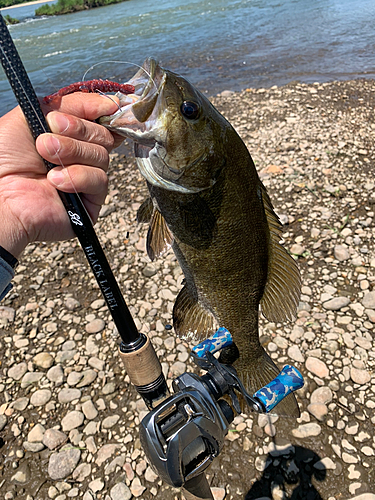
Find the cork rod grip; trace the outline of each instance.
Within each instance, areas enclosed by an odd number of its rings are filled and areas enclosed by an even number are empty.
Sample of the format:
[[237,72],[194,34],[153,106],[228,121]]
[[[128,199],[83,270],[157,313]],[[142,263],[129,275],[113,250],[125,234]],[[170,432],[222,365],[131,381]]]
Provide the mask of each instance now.
[[146,343],[139,349],[133,352],[126,353],[119,351],[126,370],[132,383],[137,387],[142,386],[147,386],[155,382],[155,380],[159,378],[162,373],[161,365],[149,338],[147,337]]

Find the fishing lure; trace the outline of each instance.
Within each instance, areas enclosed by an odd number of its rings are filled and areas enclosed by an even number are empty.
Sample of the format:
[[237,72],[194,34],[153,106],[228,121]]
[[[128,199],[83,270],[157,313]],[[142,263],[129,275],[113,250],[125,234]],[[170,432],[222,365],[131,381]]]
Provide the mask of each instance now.
[[54,100],[55,98],[64,96],[76,92],[93,93],[97,91],[104,92],[120,92],[124,94],[129,94],[134,93],[135,89],[133,85],[126,84],[122,84],[108,80],[96,79],[91,80],[83,81],[74,83],[62,88],[58,91],[54,93],[43,98],[43,102],[47,104]]

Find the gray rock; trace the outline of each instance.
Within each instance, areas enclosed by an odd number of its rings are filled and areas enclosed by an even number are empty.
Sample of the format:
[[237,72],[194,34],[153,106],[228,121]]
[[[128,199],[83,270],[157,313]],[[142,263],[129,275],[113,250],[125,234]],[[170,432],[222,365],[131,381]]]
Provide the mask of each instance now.
[[347,306],[350,302],[350,299],[346,297],[336,297],[322,304],[325,309],[329,310],[333,310],[335,311]]
[[7,423],[7,417],[4,415],[0,415],[0,431],[4,429],[4,428]]
[[311,403],[329,404],[332,400],[333,396],[332,391],[329,387],[323,386],[324,387],[320,387],[314,391],[311,395],[310,399]]
[[19,380],[26,374],[27,370],[27,364],[24,362],[22,362],[12,366],[8,371],[8,377],[9,377],[15,380]]
[[104,488],[104,483],[101,479],[97,478],[90,482],[89,485],[90,490],[94,493],[96,493],[100,491]]
[[126,484],[121,482],[122,483],[117,483],[110,491],[111,500],[130,500],[132,496],[132,494],[130,490]]
[[26,408],[29,403],[29,398],[25,397],[21,397],[14,401],[11,405],[11,407],[18,411],[22,411],[26,409]]
[[334,247],[334,254],[335,258],[341,262],[349,259],[350,257],[350,255],[347,247],[340,245],[338,245]]
[[69,403],[81,397],[81,391],[78,389],[68,388],[64,388],[59,392],[58,397],[58,401],[63,404]]
[[308,424],[303,424],[298,426],[298,428],[292,430],[292,433],[294,437],[298,438],[302,438],[313,437],[317,436],[321,433],[321,429],[322,430],[320,425],[316,423],[306,423]]
[[105,461],[109,458],[120,448],[121,448],[121,445],[117,444],[107,444],[105,445],[104,445],[98,450],[97,457],[95,461],[98,466],[102,465]]
[[33,363],[37,366],[44,369],[48,369],[53,365],[54,359],[52,355],[50,353],[46,352],[42,352],[33,357]]
[[29,451],[33,453],[37,453],[44,449],[44,444],[40,442],[38,443],[31,443],[26,441],[26,442],[23,443],[23,448],[27,451]]
[[73,475],[73,479],[77,482],[82,482],[87,477],[91,474],[91,464],[86,463],[82,463],[74,470]]
[[70,412],[62,419],[61,423],[63,431],[70,431],[81,426],[84,421],[84,415],[83,413],[79,411],[74,410]]
[[352,367],[350,370],[350,376],[353,381],[354,382],[361,385],[367,384],[371,379],[371,374],[365,370]]
[[81,455],[81,451],[76,448],[68,448],[58,453],[53,453],[49,460],[48,469],[48,473],[52,480],[59,480],[67,478],[75,469],[80,459]]
[[91,357],[88,361],[89,366],[99,371],[105,370],[104,369],[105,365],[105,361],[103,360],[101,360],[96,357]]
[[334,470],[336,469],[336,465],[332,460],[332,459],[328,457],[325,457],[320,460],[314,463],[313,466],[315,469],[324,471],[327,470]]
[[309,357],[308,357],[305,364],[307,369],[312,373],[320,378],[324,378],[328,377],[329,373],[329,371],[325,363],[319,359],[311,356]]
[[51,399],[52,395],[51,391],[47,389],[42,389],[35,391],[32,395],[30,399],[30,403],[35,406],[42,406],[44,405]]
[[73,387],[77,385],[82,379],[83,377],[83,373],[81,372],[72,371],[68,376],[67,378],[67,382],[69,386]]
[[98,415],[98,412],[92,400],[91,399],[87,401],[85,401],[82,405],[82,410],[84,414],[87,419],[92,420]]
[[68,439],[68,437],[62,432],[56,429],[51,428],[46,430],[43,437],[43,444],[51,450],[53,450],[58,447],[65,443]]
[[80,302],[77,300],[71,297],[70,297],[66,299],[65,300],[65,306],[68,310],[72,311],[80,307]]
[[89,385],[97,378],[98,374],[95,370],[90,369],[82,372],[82,376],[83,374],[81,381],[75,386],[78,388],[85,387]]
[[113,394],[112,393],[116,391],[116,386],[115,382],[110,382],[106,384],[105,384],[102,389],[102,393],[105,395]]
[[46,375],[49,380],[54,383],[58,386],[62,384],[64,380],[64,373],[61,365],[57,365],[52,367],[48,370],[48,371]]
[[65,363],[71,360],[76,356],[77,352],[76,350],[62,350],[58,352],[56,356],[56,363]]
[[95,355],[99,352],[99,348],[96,343],[95,341],[95,337],[96,336],[92,335],[87,338],[86,343],[85,350],[86,348],[86,354],[90,356]]
[[371,291],[373,292],[369,292],[365,293],[362,301],[362,305],[367,309],[375,309],[375,291]]
[[301,352],[300,348],[296,345],[293,345],[289,347],[287,353],[289,357],[290,358],[295,361],[298,362],[304,362],[304,358],[305,359]]
[[95,334],[100,332],[105,328],[105,324],[104,320],[98,318],[88,323],[85,328],[87,333],[91,334]]
[[104,428],[108,429],[112,427],[117,423],[120,418],[120,416],[118,415],[112,415],[105,418],[102,423],[102,428]]
[[28,434],[27,438],[28,442],[33,443],[38,442],[42,442],[45,431],[45,429],[42,425],[38,423],[31,430]]

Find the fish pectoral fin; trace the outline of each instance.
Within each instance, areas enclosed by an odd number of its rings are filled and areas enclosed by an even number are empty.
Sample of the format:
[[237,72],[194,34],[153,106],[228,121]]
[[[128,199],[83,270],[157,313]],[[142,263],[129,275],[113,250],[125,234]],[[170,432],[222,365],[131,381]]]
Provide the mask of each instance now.
[[264,187],[262,185],[262,197],[269,228],[270,232],[270,239],[268,273],[267,280],[263,296],[260,302],[262,314],[270,321],[275,322],[291,321],[295,317],[301,293],[301,276],[296,261],[292,258],[284,247],[280,243],[282,231],[281,229],[282,225],[274,211],[269,197]]
[[216,319],[211,312],[204,307],[198,300],[198,297],[193,295],[185,285],[182,289],[177,297],[173,310],[173,322],[174,328],[178,336],[187,340],[201,341],[213,334],[219,326]]
[[172,246],[173,240],[173,235],[169,229],[166,222],[164,218],[158,210],[154,209],[152,215],[148,232],[146,245],[147,251],[149,257],[152,261],[156,258],[159,257]]
[[[281,372],[263,348],[259,345],[259,356],[251,361],[247,360],[242,360],[240,355],[240,359],[233,364],[247,392],[252,395],[271,381]],[[269,414],[272,414],[297,418],[301,415],[295,395],[291,393],[286,396],[282,401],[275,406]],[[239,397],[242,413],[249,413],[250,409],[242,396]]]
[[154,208],[153,203],[151,197],[148,197],[141,205],[138,210],[137,213],[137,222],[140,223],[150,223],[151,221],[152,216]]

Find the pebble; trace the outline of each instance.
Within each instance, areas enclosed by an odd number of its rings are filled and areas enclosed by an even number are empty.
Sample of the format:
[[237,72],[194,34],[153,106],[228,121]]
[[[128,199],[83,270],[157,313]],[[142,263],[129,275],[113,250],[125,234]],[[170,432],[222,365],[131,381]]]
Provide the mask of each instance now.
[[48,389],[41,389],[36,391],[32,394],[32,395],[30,399],[30,403],[35,406],[43,406],[51,399],[52,395],[51,391]]
[[105,328],[105,324],[104,320],[97,318],[87,324],[85,328],[87,333],[89,334],[93,334],[101,332]]
[[19,380],[26,374],[27,370],[28,370],[27,365],[25,362],[21,362],[9,368],[8,373],[8,377],[9,377],[15,380]]
[[86,401],[82,404],[82,411],[87,419],[92,420],[96,418],[98,414],[98,411],[95,406],[92,400],[91,399]]
[[57,386],[61,385],[63,383],[64,379],[64,373],[61,365],[55,365],[57,366],[53,366],[48,370],[47,374],[47,378]]
[[367,384],[371,379],[371,375],[365,370],[359,369],[352,367],[350,370],[350,376],[353,381],[354,382],[361,385]]
[[371,291],[364,294],[364,296],[362,300],[362,305],[367,309],[375,309],[375,291]]
[[51,450],[53,450],[65,443],[68,439],[68,437],[62,432],[57,429],[51,428],[45,431],[42,441],[45,446]]
[[332,401],[333,395],[331,389],[328,387],[324,386],[315,390],[312,394],[310,398],[311,403],[318,403],[326,405],[330,403]]
[[52,480],[59,480],[67,478],[75,469],[80,459],[81,455],[81,451],[76,448],[67,448],[57,453],[53,453],[50,457],[48,467],[48,473]]
[[328,413],[328,408],[326,404],[320,403],[310,403],[307,407],[307,409],[316,419],[320,421],[324,421]]
[[110,491],[111,500],[130,500],[132,496],[132,493],[128,487],[125,483],[119,482],[121,483],[117,483],[115,486],[114,485]]
[[334,470],[336,469],[336,465],[332,460],[332,459],[328,457],[325,457],[321,459],[313,464],[313,466],[315,469],[324,471],[327,470]]
[[292,433],[294,437],[298,438],[302,438],[313,437],[317,436],[321,433],[321,429],[322,430],[320,425],[316,423],[306,423],[308,424],[303,424],[298,426],[298,428],[292,430]]
[[135,477],[132,482],[130,488],[131,494],[136,498],[140,497],[142,495],[146,488],[142,485],[140,479],[137,477]]
[[298,362],[304,362],[305,359],[299,347],[300,346],[294,345],[289,347],[287,352],[289,357],[290,358],[295,361]]
[[328,377],[329,373],[329,371],[325,363],[319,359],[310,356],[306,360],[305,366],[309,371],[320,378],[324,378]]
[[71,431],[71,430],[79,427],[84,421],[84,415],[83,413],[79,411],[74,410],[70,412],[61,420],[61,422],[63,431]]
[[348,248],[342,245],[336,245],[334,248],[334,255],[337,260],[341,262],[344,261],[348,260],[350,258],[350,254],[349,253]]
[[82,392],[78,389],[64,388],[63,390],[62,388],[58,394],[58,401],[62,404],[63,404],[69,403],[75,400],[80,399]]
[[1,415],[0,413],[0,431],[2,431],[6,425],[7,423],[7,417],[5,415]]
[[323,303],[323,307],[328,310],[336,311],[341,309],[346,306],[350,303],[350,299],[346,297],[337,297]]
[[46,352],[42,352],[33,357],[33,363],[40,368],[44,369],[48,369],[52,366],[54,362],[54,358],[53,357],[50,353]]
[[105,418],[102,422],[102,428],[108,429],[113,427],[117,423],[120,418],[120,416],[118,415],[113,415]]

